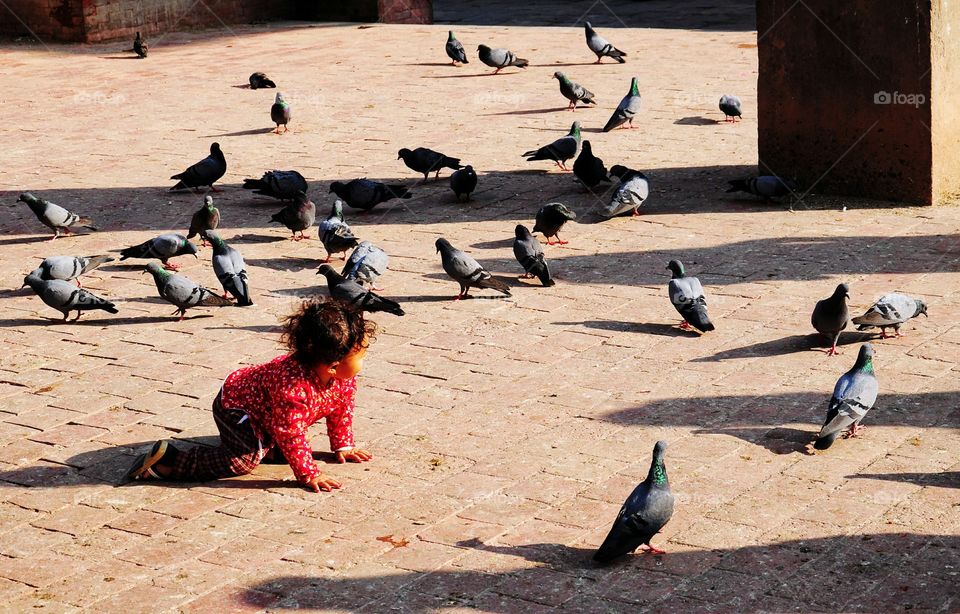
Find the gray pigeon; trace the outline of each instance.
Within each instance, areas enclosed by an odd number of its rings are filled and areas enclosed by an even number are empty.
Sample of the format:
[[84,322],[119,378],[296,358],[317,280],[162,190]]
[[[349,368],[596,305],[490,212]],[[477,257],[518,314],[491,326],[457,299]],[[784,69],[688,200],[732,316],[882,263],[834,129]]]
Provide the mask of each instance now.
[[742,117],[741,107],[742,103],[739,97],[727,94],[720,97],[719,108],[725,115],[725,122],[730,121],[735,123],[737,117]]
[[254,304],[250,298],[247,272],[245,268],[245,263],[239,250],[227,244],[219,236],[216,232],[210,231],[209,238],[213,247],[212,263],[214,271],[224,290],[222,298],[226,299],[231,294],[236,300],[238,306],[250,306]]
[[860,422],[875,403],[878,393],[878,383],[874,371],[873,363],[874,349],[870,343],[865,343],[860,348],[856,362],[850,370],[840,377],[835,386],[828,408],[827,416],[814,444],[814,448],[820,450],[829,448],[844,429],[849,429],[846,436],[856,437],[861,429]]
[[260,179],[244,179],[243,189],[253,189],[255,194],[269,196],[281,200],[293,200],[299,192],[308,193],[308,184],[304,177],[298,172],[294,170],[273,170],[264,173]]
[[627,123],[629,128],[633,128],[632,122],[635,116],[639,113],[641,106],[641,98],[638,88],[638,77],[632,77],[631,86],[627,95],[622,99],[617,108],[603,128],[603,132],[608,132]]
[[271,107],[270,111],[271,119],[276,125],[275,133],[280,135],[280,127],[282,124],[285,132],[289,131],[288,124],[292,117],[290,105],[284,99],[282,93],[278,92],[275,97],[275,101]]
[[198,306],[224,306],[232,304],[229,300],[222,297],[207,288],[202,287],[186,277],[172,273],[152,262],[146,266],[146,271],[152,274],[160,297],[178,307],[174,314],[180,314],[178,322],[183,320],[187,309]]
[[223,176],[227,169],[226,161],[219,144],[215,142],[210,147],[210,155],[178,174],[171,176],[171,179],[179,179],[178,183],[171,187],[170,191],[192,188],[196,191],[203,186],[209,186],[211,191],[218,192],[212,185]]
[[630,212],[635,216],[639,215],[639,208],[649,196],[649,181],[643,173],[620,165],[614,165],[610,170],[611,175],[619,177],[620,183],[615,190],[609,203],[601,210],[601,214],[608,218]]
[[[283,209],[273,215],[270,221],[282,224],[292,231],[291,240],[298,241],[302,240],[306,238],[304,231],[309,228],[314,224],[316,213],[316,208],[314,203],[306,197],[305,193],[299,193],[295,198],[294,202],[290,203]],[[296,236],[299,231],[300,237]]]
[[395,198],[409,199],[413,196],[403,184],[393,184],[389,185],[364,178],[359,178],[345,183],[337,181],[331,183],[329,191],[334,193],[348,205],[354,208],[366,211],[372,210],[376,205],[386,202]]
[[501,48],[491,48],[485,45],[478,45],[478,58],[485,64],[496,69],[493,74],[497,74],[502,69],[509,66],[514,66],[520,68],[525,68],[529,65],[529,61],[525,59],[517,57],[512,51]]
[[332,206],[328,218],[320,222],[318,226],[319,238],[328,254],[325,262],[329,262],[333,254],[341,253],[346,261],[346,252],[358,245],[359,241],[353,234],[343,217],[343,202],[337,199]]
[[[554,243],[565,246],[568,242],[560,239],[559,234],[560,229],[565,225],[568,220],[576,219],[576,213],[568,208],[563,203],[555,202],[546,204],[539,209],[536,215],[535,224],[532,230],[533,233],[541,232],[547,240],[547,245],[553,245]],[[551,237],[556,237],[556,242],[550,241]]]
[[707,312],[705,294],[698,277],[686,276],[683,264],[678,260],[671,260],[667,267],[673,274],[668,286],[670,301],[684,319],[679,328],[690,331],[691,327],[703,332],[714,331],[715,327],[710,320]]
[[457,40],[452,30],[448,32],[448,39],[445,46],[446,55],[452,59],[452,65],[464,64],[469,63],[464,49],[459,40]]
[[[45,258],[39,266],[40,276],[42,280],[58,280],[69,281],[77,278],[81,275],[93,270],[105,263],[115,261],[113,257],[105,255],[95,255],[93,256],[53,256]],[[81,285],[78,279],[77,286]]]
[[758,196],[768,201],[781,197],[797,190],[794,182],[774,176],[759,176],[746,179],[741,179],[728,181],[730,188],[726,191],[727,193],[738,192],[744,192]]
[[453,246],[445,238],[438,238],[435,243],[437,250],[441,255],[443,269],[452,278],[460,284],[460,292],[454,300],[465,298],[472,287],[493,289],[507,296],[511,296],[510,288],[503,282],[491,276],[475,259]]
[[563,170],[569,170],[565,165],[565,161],[577,156],[580,147],[581,135],[581,126],[579,121],[574,121],[567,135],[557,140],[536,150],[531,150],[521,154],[526,158],[528,162],[542,160],[552,160]]
[[213,198],[209,195],[205,195],[203,206],[193,214],[186,239],[190,239],[197,235],[201,236],[201,245],[207,245],[207,231],[216,229],[220,221],[220,213],[218,209],[213,206]]
[[399,303],[380,296],[362,286],[354,280],[344,278],[341,274],[336,272],[329,264],[321,264],[316,274],[322,275],[326,278],[331,297],[367,312],[385,312],[402,317],[405,313]]
[[572,169],[575,176],[585,188],[592,189],[602,182],[610,182],[608,172],[602,160],[593,154],[592,150],[592,146],[589,140],[583,140],[580,153],[573,165]]
[[896,293],[891,293],[882,296],[870,307],[864,315],[852,319],[852,323],[858,326],[858,330],[862,331],[872,328],[881,328],[882,339],[888,338],[886,328],[893,327],[895,331],[894,337],[904,336],[900,331],[901,325],[908,320],[921,315],[927,316],[927,307],[923,300]]
[[71,311],[77,311],[77,315],[74,321],[79,319],[82,311],[95,310],[99,309],[114,314],[118,313],[114,303],[101,298],[84,289],[59,279],[45,280],[41,277],[42,271],[39,267],[25,277],[23,286],[29,286],[41,299],[45,304],[63,313],[63,320],[67,320]]
[[537,277],[544,287],[554,286],[555,282],[551,276],[540,241],[536,239],[524,225],[517,225],[515,229],[515,239],[513,245],[513,251],[517,260],[526,272],[523,278],[530,278]]
[[585,22],[585,33],[587,45],[593,53],[597,55],[597,64],[601,63],[603,57],[611,57],[619,63],[625,63],[624,57],[626,53],[616,48],[605,39],[595,32],[589,22]]
[[97,230],[89,218],[82,217],[44,199],[36,197],[30,193],[20,193],[18,202],[25,202],[41,223],[54,230],[55,234],[51,240],[58,238],[62,230],[67,235],[72,234],[70,226],[82,226],[92,230]]
[[591,92],[579,84],[572,81],[565,76],[564,73],[558,71],[554,73],[554,78],[558,79],[561,94],[570,101],[568,105],[568,110],[575,110],[577,102],[582,102],[586,104],[596,104],[594,99],[595,95]]
[[346,279],[350,279],[369,286],[374,290],[380,290],[376,286],[376,280],[387,271],[389,258],[385,251],[368,241],[363,241],[353,251],[345,264],[341,273]]
[[477,186],[478,179],[476,173],[470,164],[465,167],[457,170],[451,175],[450,182],[451,188],[454,192],[458,201],[459,201],[462,194],[466,195],[468,201],[470,200],[470,196]]
[[849,286],[845,283],[840,283],[835,289],[834,293],[829,297],[817,302],[811,316],[811,325],[831,342],[831,349],[826,353],[830,356],[840,354],[836,347],[842,330],[846,329],[849,316],[848,307],[846,301],[849,297]]
[[140,59],[146,58],[148,54],[149,48],[146,40],[142,37],[141,32],[135,32],[135,38],[133,42],[132,50],[137,54]]
[[641,546],[646,546],[649,552],[656,554],[665,554],[664,550],[653,547],[649,542],[671,519],[674,509],[674,496],[671,491],[663,459],[668,442],[660,440],[654,445],[652,461],[646,479],[637,486],[624,503],[609,533],[592,558],[599,563],[606,563],[634,551]]
[[250,75],[249,79],[250,89],[271,88],[276,88],[275,82],[270,79],[262,72],[255,72]]
[[130,258],[137,258],[146,259],[155,258],[161,260],[165,269],[177,271],[179,266],[168,262],[168,259],[185,254],[193,254],[198,260],[197,247],[183,236],[175,233],[166,233],[138,245],[129,247],[121,250],[121,261]]
[[430,172],[436,171],[436,178],[438,178],[441,168],[459,169],[463,167],[460,163],[460,159],[449,157],[439,152],[434,151],[427,148],[419,147],[413,150],[405,148],[398,150],[398,159],[402,159],[407,167],[415,171],[424,175],[424,181],[426,181]]

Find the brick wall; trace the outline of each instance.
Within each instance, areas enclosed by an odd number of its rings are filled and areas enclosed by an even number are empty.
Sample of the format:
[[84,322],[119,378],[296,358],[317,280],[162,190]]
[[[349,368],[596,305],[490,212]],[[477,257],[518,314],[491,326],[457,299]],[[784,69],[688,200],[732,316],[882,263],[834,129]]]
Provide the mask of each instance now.
[[378,0],[379,21],[386,23],[428,24],[433,22],[432,0]]
[[0,35],[9,36],[31,36],[35,35],[44,41],[50,40],[83,41],[83,21],[80,0],[5,0],[6,9],[0,4]]

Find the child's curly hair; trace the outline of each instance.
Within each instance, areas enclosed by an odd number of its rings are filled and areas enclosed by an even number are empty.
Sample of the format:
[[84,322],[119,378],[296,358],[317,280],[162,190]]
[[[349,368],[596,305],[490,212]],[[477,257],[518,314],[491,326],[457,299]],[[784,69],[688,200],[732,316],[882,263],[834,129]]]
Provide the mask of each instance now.
[[284,320],[282,341],[300,364],[309,367],[319,364],[330,364],[340,361],[357,348],[368,345],[374,337],[378,328],[374,322],[365,320],[362,311],[341,302],[332,300],[317,299],[303,302],[298,309]]

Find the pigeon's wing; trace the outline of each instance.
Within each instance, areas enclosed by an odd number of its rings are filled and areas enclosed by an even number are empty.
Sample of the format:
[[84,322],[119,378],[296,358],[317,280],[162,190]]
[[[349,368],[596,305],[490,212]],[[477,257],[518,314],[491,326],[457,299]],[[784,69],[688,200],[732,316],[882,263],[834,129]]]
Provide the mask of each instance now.
[[448,260],[444,262],[444,268],[449,275],[458,281],[473,282],[490,277],[490,276],[475,259],[460,250],[455,249],[449,255]]
[[649,185],[646,179],[636,176],[619,185],[612,196],[610,201],[603,211],[606,216],[612,217],[640,207],[647,198],[649,194]]
[[169,302],[179,307],[185,308],[194,306],[200,303],[202,288],[197,284],[191,280],[180,275],[172,275],[166,279],[161,291],[161,296]]
[[171,179],[179,179],[188,187],[196,187],[209,185],[219,179],[222,174],[219,162],[211,156],[209,156],[191,166],[182,173],[171,177]]
[[677,279],[671,279],[669,285],[669,294],[671,302],[679,309],[691,303],[699,298],[703,297],[703,290],[697,278],[685,277]]
[[911,318],[916,310],[916,304],[913,298],[898,294],[883,295],[864,315],[851,320],[854,324],[865,327],[876,326],[888,326],[902,323]]
[[860,421],[873,406],[876,400],[878,392],[877,381],[873,374],[858,373],[846,374],[839,379],[835,387],[828,410],[827,417],[818,436],[821,439],[833,437],[853,424]]

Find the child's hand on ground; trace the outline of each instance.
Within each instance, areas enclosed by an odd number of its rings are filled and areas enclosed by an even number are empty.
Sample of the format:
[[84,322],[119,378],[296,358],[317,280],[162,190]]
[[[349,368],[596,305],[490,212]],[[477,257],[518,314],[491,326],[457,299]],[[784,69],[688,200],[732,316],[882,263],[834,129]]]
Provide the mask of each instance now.
[[353,448],[348,450],[344,450],[336,452],[336,458],[339,463],[344,463],[348,461],[353,462],[364,462],[373,459],[372,454],[360,448]]
[[339,489],[341,487],[341,483],[323,474],[320,474],[309,481],[306,485],[306,487],[318,493],[322,491],[329,492],[335,489]]

